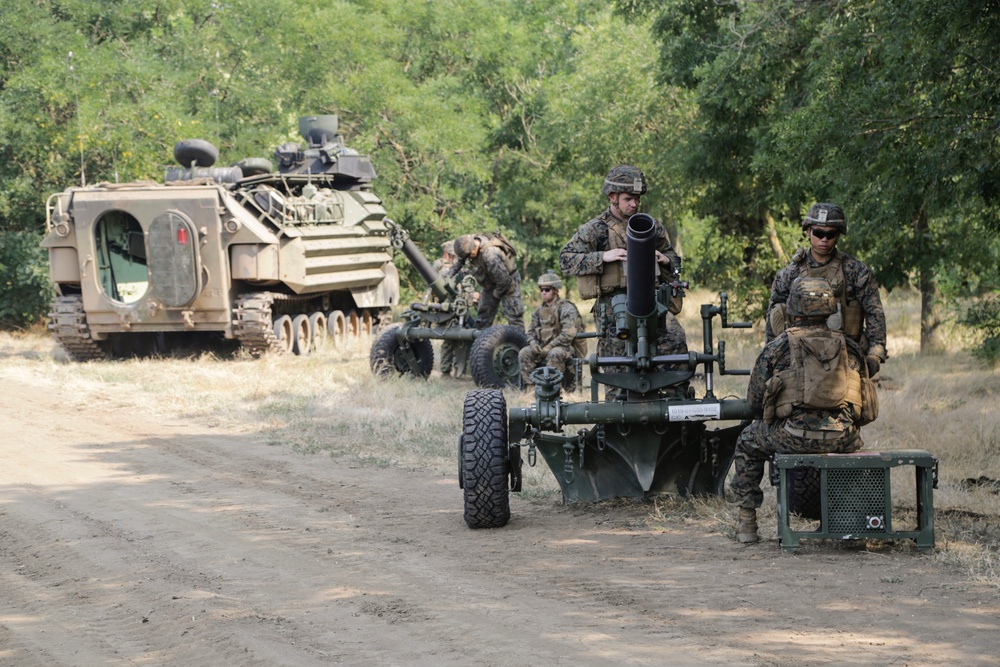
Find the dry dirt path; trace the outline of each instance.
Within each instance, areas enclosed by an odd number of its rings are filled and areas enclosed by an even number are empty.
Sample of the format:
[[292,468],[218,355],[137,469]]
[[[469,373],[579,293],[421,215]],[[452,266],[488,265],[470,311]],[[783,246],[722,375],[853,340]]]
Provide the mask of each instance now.
[[0,378],[0,665],[32,666],[147,665],[193,666],[428,665],[801,665],[824,664],[919,665],[995,665],[1000,654],[1000,607],[995,590],[973,585],[914,549],[882,553],[821,549],[784,557],[773,541],[747,548],[677,519],[666,532],[651,532],[639,522],[648,507],[564,507],[551,502],[513,501],[514,520],[502,531],[472,531],[464,527],[457,482],[430,473],[356,467],[326,456],[309,456],[201,425],[100,409],[100,403]]

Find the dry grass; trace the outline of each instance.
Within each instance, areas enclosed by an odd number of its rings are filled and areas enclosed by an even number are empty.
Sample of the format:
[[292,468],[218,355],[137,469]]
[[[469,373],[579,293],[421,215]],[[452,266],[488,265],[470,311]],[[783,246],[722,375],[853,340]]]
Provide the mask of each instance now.
[[[76,364],[68,362],[52,341],[37,331],[25,334],[0,333],[0,376],[68,388],[79,406],[96,401],[152,415],[166,414],[234,431],[306,454],[325,454],[340,463],[404,467],[455,477],[463,398],[474,386],[470,380],[375,380],[367,368],[370,339],[356,340],[309,357],[286,357],[218,359],[212,356]],[[1000,585],[1000,496],[993,487],[964,485],[966,478],[1000,478],[1000,421],[995,410],[1000,379],[962,352],[958,332],[948,332],[954,352],[934,357],[919,357],[919,298],[904,292],[886,298],[890,359],[883,369],[880,419],[863,430],[867,449],[927,449],[940,460],[940,488],[935,492],[937,559],[964,569],[970,577]],[[728,535],[733,533],[732,510],[722,498],[690,501],[667,498],[654,504],[647,523],[686,522]],[[752,330],[715,330],[715,337],[727,342],[727,367],[750,369],[763,341],[759,325]],[[702,343],[698,304],[717,301],[717,295],[703,292],[690,294],[682,321],[693,347]],[[558,486],[542,462],[526,472],[525,493],[532,497],[555,497]],[[746,376],[716,376],[717,395],[744,395]],[[761,511],[762,532],[775,534],[773,490]],[[519,392],[508,392],[508,404],[522,405],[531,399]]]

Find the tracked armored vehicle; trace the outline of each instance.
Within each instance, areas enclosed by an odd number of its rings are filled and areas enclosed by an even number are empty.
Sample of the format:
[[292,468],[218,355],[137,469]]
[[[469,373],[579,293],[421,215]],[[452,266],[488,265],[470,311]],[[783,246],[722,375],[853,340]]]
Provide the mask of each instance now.
[[173,154],[181,166],[167,170],[163,183],[137,182],[73,187],[49,197],[47,204],[47,233],[41,245],[49,250],[51,277],[58,295],[52,305],[49,327],[74,361],[167,352],[211,337],[232,340],[254,356],[270,352],[306,354],[329,339],[368,333],[390,317],[390,309],[399,301],[399,278],[391,259],[383,203],[370,189],[375,174],[369,158],[343,146],[336,115],[301,117],[298,128],[306,144],[286,143],[274,150],[274,161],[251,157],[228,167],[214,167],[219,152],[208,141],[190,140],[176,143]]
[[[464,491],[464,519],[471,528],[503,527],[510,519],[509,492],[521,491],[524,461],[533,466],[540,455],[556,477],[565,501],[595,501],[619,497],[645,498],[668,492],[683,495],[722,495],[726,475],[734,456],[736,440],[753,415],[746,399],[717,397],[712,388],[716,366],[720,374],[749,375],[747,370],[726,369],[724,342],[714,343],[713,320],[719,316],[723,328],[750,328],[748,323],[728,322],[726,294],[720,295],[720,305],[706,304],[701,307],[703,351],[660,355],[656,353],[657,330],[663,326],[670,301],[684,285],[680,280],[656,286],[654,220],[642,212],[629,218],[626,236],[628,293],[613,297],[608,325],[597,327],[602,333],[612,329],[619,339],[627,341],[625,356],[601,357],[596,352],[586,357],[591,379],[591,400],[573,403],[563,398],[563,374],[552,367],[540,367],[530,375],[536,391],[531,406],[508,408],[501,390],[483,389],[468,392],[463,409],[463,431],[458,440],[459,485]],[[702,368],[706,392],[698,398],[690,384],[698,367]],[[603,402],[599,396],[601,388],[608,390]]]

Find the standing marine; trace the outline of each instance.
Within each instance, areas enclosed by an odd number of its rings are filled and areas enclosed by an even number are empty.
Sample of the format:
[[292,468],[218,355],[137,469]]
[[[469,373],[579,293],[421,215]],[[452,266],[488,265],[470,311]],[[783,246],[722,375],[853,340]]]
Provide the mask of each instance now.
[[766,344],[756,361],[749,381],[747,399],[756,419],[742,431],[737,441],[731,490],[739,510],[736,538],[742,543],[758,542],[756,509],[762,504],[763,494],[760,486],[766,462],[776,453],[788,454],[850,453],[863,447],[859,427],[877,418],[877,401],[861,348],[854,340],[828,326],[827,318],[837,310],[837,298],[831,284],[824,278],[804,276],[795,279],[789,288],[786,311],[789,324],[782,333]]
[[531,372],[542,365],[553,367],[564,374],[563,386],[571,392],[575,387],[575,370],[567,367],[572,358],[585,356],[574,336],[584,328],[580,313],[571,301],[560,298],[561,280],[558,275],[550,271],[542,275],[538,280],[542,302],[532,315],[527,332],[528,345],[520,350],[519,357],[523,386],[529,386]]
[[[609,207],[591,220],[582,225],[560,252],[560,268],[564,274],[577,276],[578,288],[583,299],[597,298],[592,310],[599,334],[597,351],[599,356],[623,356],[626,351],[626,341],[620,340],[614,335],[614,325],[611,315],[611,302],[614,296],[625,293],[627,277],[625,266],[627,220],[638,211],[641,197],[647,190],[646,178],[638,167],[627,165],[619,165],[610,170],[600,191],[608,198]],[[679,297],[671,301],[665,324],[660,330],[657,345],[657,354],[681,354],[687,352],[685,331],[674,315],[681,310],[682,303]],[[661,222],[655,219],[657,273],[661,283],[673,280],[675,268],[680,269],[680,260]]]
[[875,376],[887,358],[886,337],[886,320],[879,293],[879,286],[868,266],[852,256],[836,249],[838,238],[847,233],[847,222],[842,208],[836,204],[818,203],[811,207],[802,222],[802,228],[808,236],[810,247],[796,250],[790,264],[777,273],[772,285],[766,324],[766,340],[771,341],[785,328],[787,319],[785,308],[792,282],[799,276],[825,277],[833,287],[837,300],[840,318],[839,328],[849,337],[859,344],[864,352],[870,375]]
[[468,262],[470,272],[481,287],[476,324],[476,329],[484,329],[493,325],[498,309],[502,309],[510,325],[524,328],[524,308],[520,290],[521,279],[515,263],[516,253],[509,241],[499,233],[494,234],[462,235],[455,239],[455,252],[457,259],[445,276],[450,278],[456,276]]
[[[446,339],[442,341],[440,351],[440,371],[443,377],[452,377],[452,371],[456,361],[456,341]],[[441,244],[441,256],[433,262],[433,268],[440,274],[444,274],[449,271],[456,259],[453,239]],[[465,368],[456,368],[459,377],[464,374]],[[427,299],[431,296],[428,289]]]

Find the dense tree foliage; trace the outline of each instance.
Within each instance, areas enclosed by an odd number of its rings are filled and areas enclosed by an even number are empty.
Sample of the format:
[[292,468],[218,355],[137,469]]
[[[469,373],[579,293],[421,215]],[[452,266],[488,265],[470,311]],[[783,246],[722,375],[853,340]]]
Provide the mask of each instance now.
[[[503,228],[522,252],[528,276],[554,266],[558,249],[575,228],[603,205],[598,191],[604,174],[617,160],[642,163],[656,185],[649,205],[655,208],[678,201],[669,154],[689,105],[657,89],[652,75],[655,53],[648,49],[608,49],[607,44],[648,42],[646,25],[627,25],[602,3],[589,0],[403,2],[399,0],[290,0],[210,2],[205,0],[66,1],[10,0],[0,11],[3,69],[0,77],[0,142],[4,147],[0,175],[0,227],[40,231],[44,214],[39,196],[83,181],[161,179],[175,141],[196,136],[218,144],[224,162],[268,153],[278,143],[295,139],[299,114],[338,113],[348,145],[371,154],[380,178],[375,185],[391,213],[431,254],[444,239],[478,229]],[[656,213],[670,220],[676,207]]]
[[576,227],[605,206],[598,189],[609,166],[625,161],[643,167],[652,185],[643,207],[681,232],[688,276],[699,284],[739,290],[752,313],[760,316],[770,279],[797,241],[802,210],[814,201],[837,201],[847,209],[851,229],[842,246],[867,261],[887,288],[915,283],[924,293],[923,329],[926,348],[933,347],[939,295],[986,293],[998,287],[1000,169],[997,165],[999,0],[776,0],[618,0],[615,11],[597,0],[268,0],[8,0],[0,6],[0,233],[42,234],[45,195],[84,182],[162,178],[177,139],[205,138],[219,146],[223,162],[270,154],[275,145],[296,139],[299,114],[338,113],[348,145],[371,154],[380,178],[375,185],[391,213],[432,256],[439,242],[460,233],[501,227],[519,248],[527,278],[556,265],[556,253]]
[[697,209],[714,220],[723,234],[736,232],[750,242],[744,261],[767,250],[769,218],[794,227],[804,207],[817,200],[843,203],[852,225],[844,245],[865,258],[887,289],[914,282],[923,293],[922,348],[933,349],[939,314],[935,307],[939,289],[997,288],[998,230],[997,186],[998,60],[1000,53],[1000,4],[990,0],[888,0],[877,2],[842,0],[755,2],[748,0],[717,2],[622,0],[618,8],[630,16],[653,17],[660,50],[660,81],[692,90],[698,105],[697,129],[685,137],[690,142],[685,177],[702,186]]

